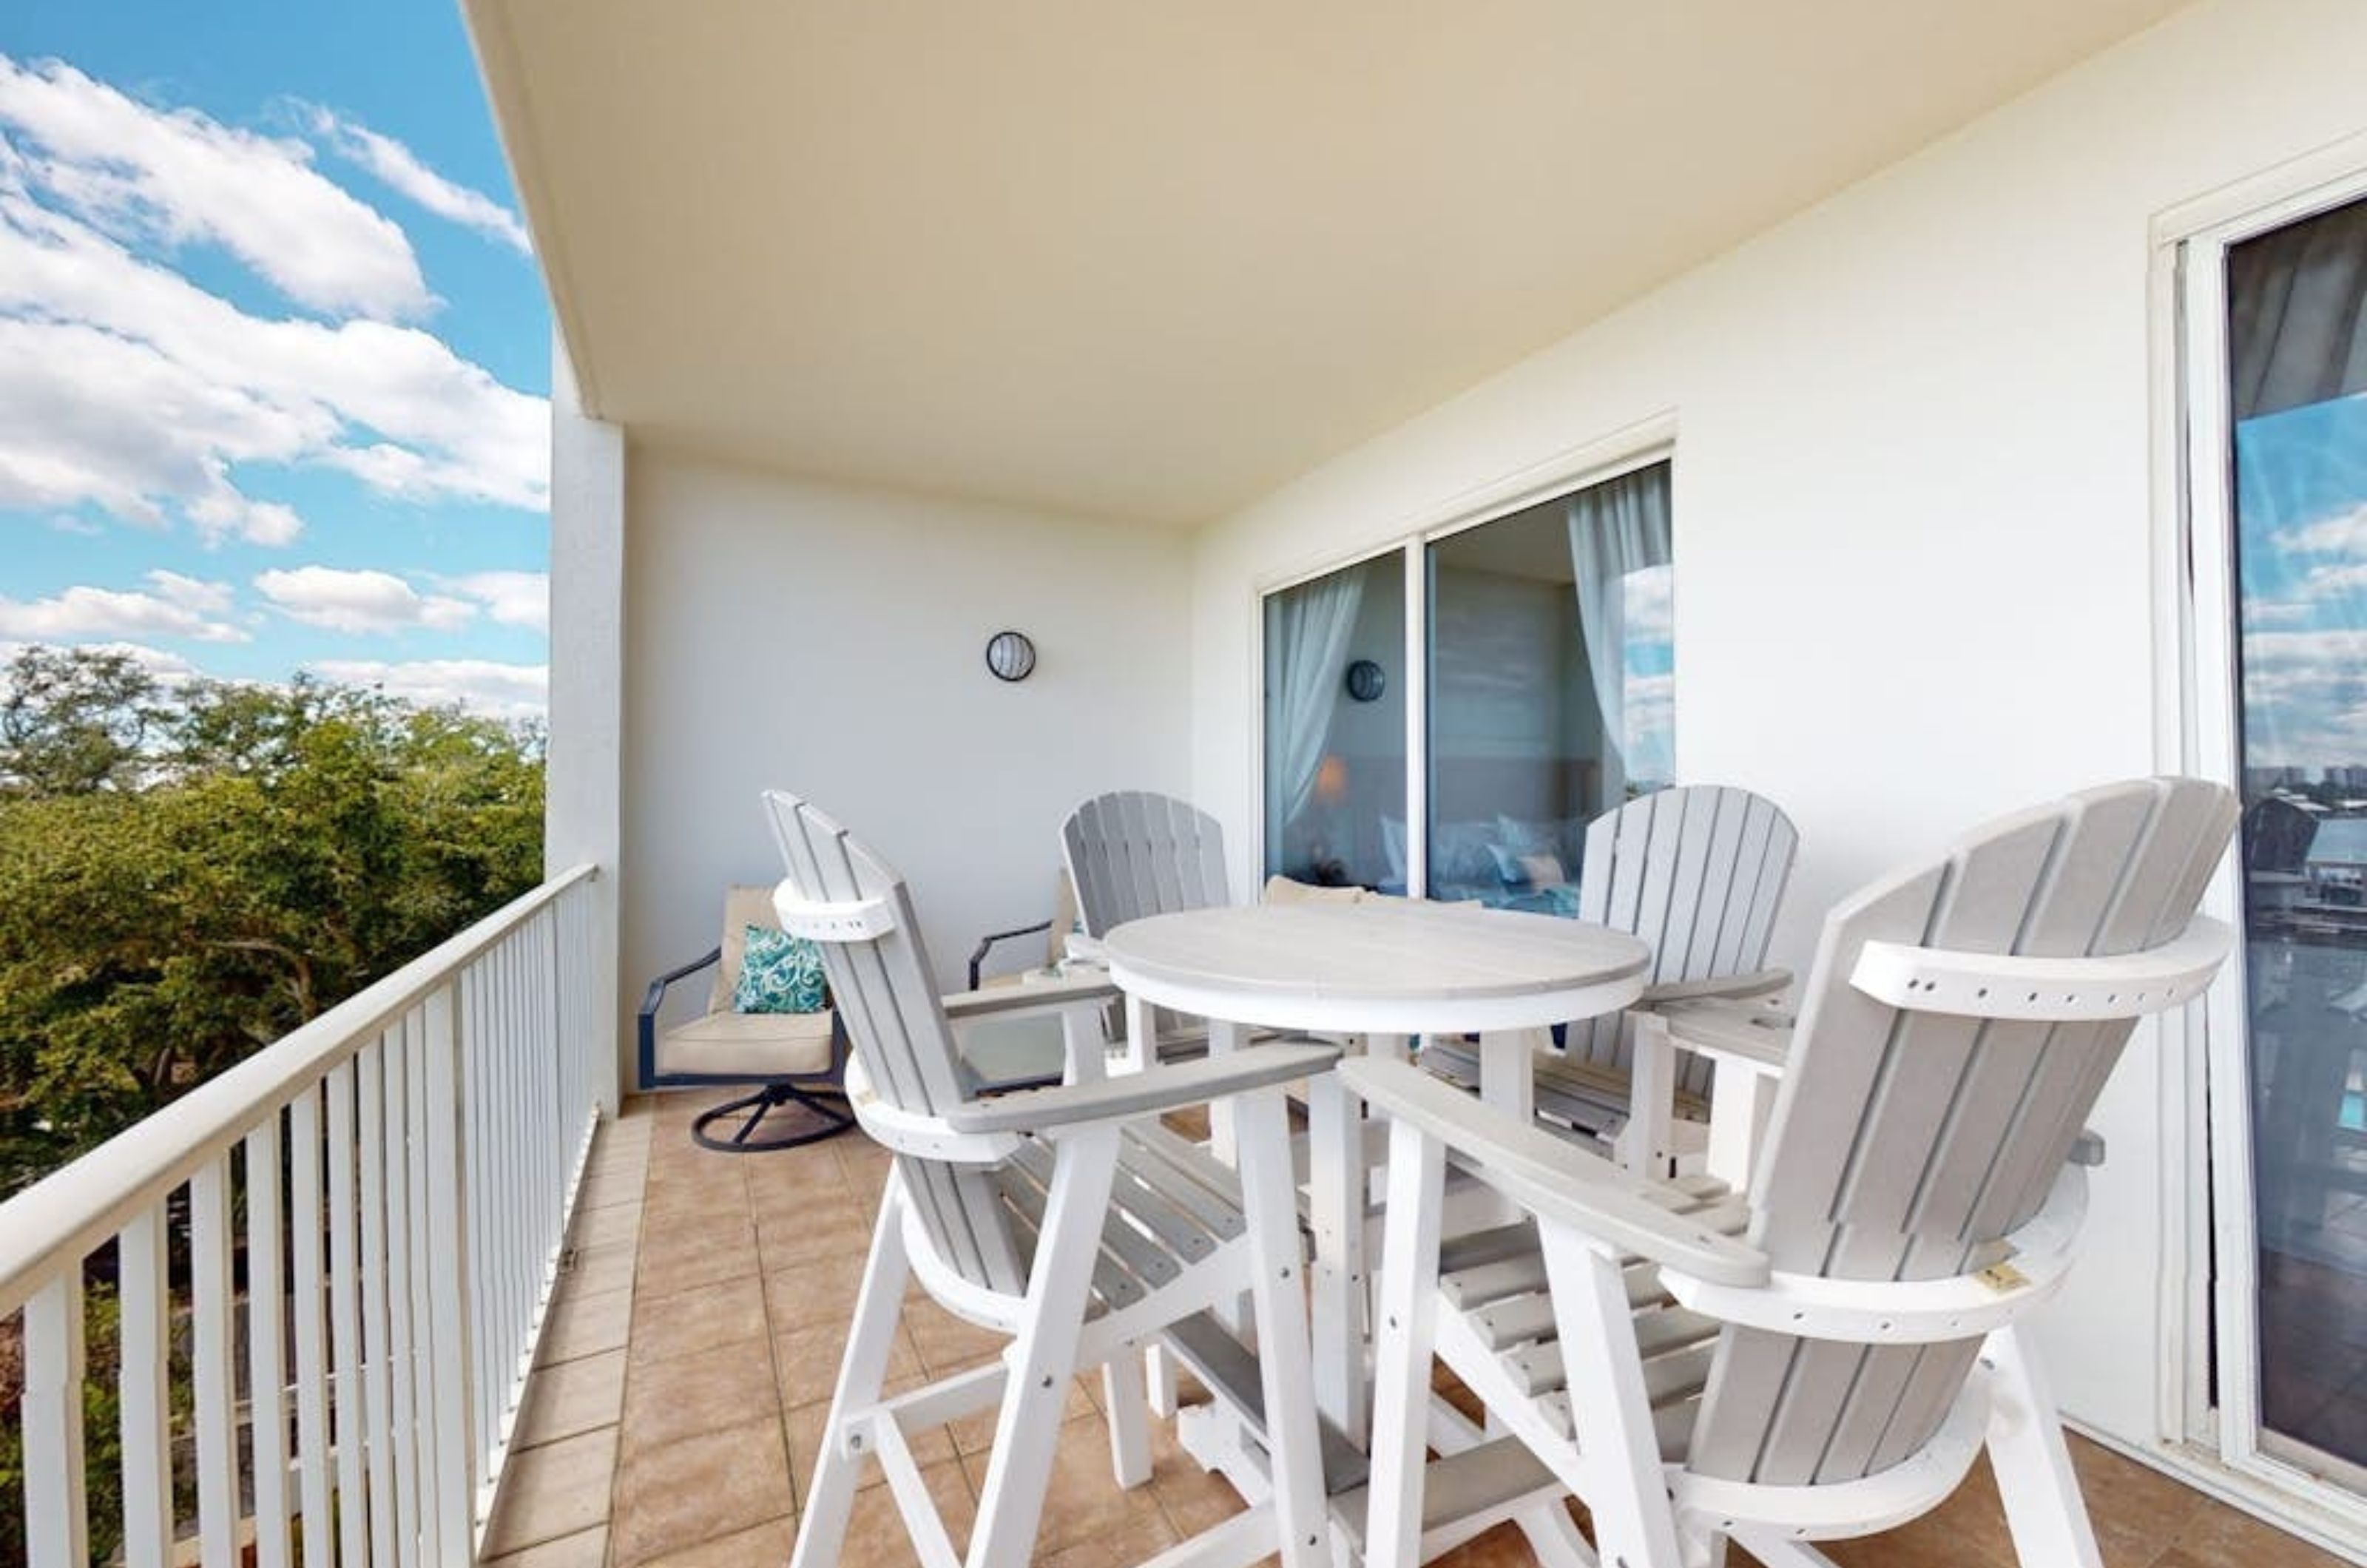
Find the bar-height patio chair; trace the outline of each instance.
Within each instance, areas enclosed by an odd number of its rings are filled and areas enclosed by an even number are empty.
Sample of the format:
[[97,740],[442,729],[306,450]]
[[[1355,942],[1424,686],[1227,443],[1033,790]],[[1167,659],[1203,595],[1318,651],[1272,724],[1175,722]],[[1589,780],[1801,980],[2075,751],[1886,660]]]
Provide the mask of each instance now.
[[[1231,902],[1220,826],[1213,816],[1185,801],[1152,792],[1120,791],[1092,797],[1072,809],[1060,830],[1064,855],[1086,942],[1073,945],[1083,952],[1117,925],[1148,916],[1225,905]],[[1206,1050],[1206,1029],[1167,1011],[1129,1001],[1124,1026],[1132,1065],[1190,1056]]]
[[[2225,955],[2227,930],[2193,913],[2237,818],[2231,792],[2191,780],[2148,779],[2096,789],[2002,820],[1845,900],[1828,919],[1749,1200],[1705,1200],[1704,1185],[1640,1177],[1397,1063],[1343,1063],[1342,1080],[1393,1119],[1366,1562],[1411,1564],[1425,1533],[1422,1413],[1433,1347],[1516,1440],[1589,1506],[1603,1562],[1637,1568],[1700,1568],[1731,1538],[1773,1568],[1824,1562],[1803,1540],[1867,1534],[1919,1516],[1949,1495],[1986,1442],[2020,1560],[2028,1568],[2094,1568],[2101,1562],[2042,1370],[2018,1324],[2057,1288],[2075,1255],[2092,1143],[2081,1127],[2138,1018],[2198,996]],[[1439,1244],[1443,1168],[1451,1158],[1526,1210],[1535,1225]]]
[[[1682,785],[1639,796],[1587,825],[1574,914],[1644,938],[1655,951],[1650,984],[1637,1010],[1570,1024],[1561,1054],[1538,1054],[1535,1070],[1535,1109],[1564,1125],[1618,1147],[1623,1159],[1638,1168],[1674,1158],[1673,1122],[1721,1122],[1714,1135],[1745,1147],[1767,1111],[1760,1076],[1739,1067],[1721,1070],[1714,1058],[1670,1048],[1657,1008],[1678,1000],[1761,998],[1790,984],[1790,974],[1764,966],[1775,919],[1796,854],[1798,835],[1788,817],[1767,797],[1733,786]],[[1447,1040],[1432,1043],[1424,1059],[1469,1083],[1478,1081],[1477,1049],[1465,1042]]]
[[[768,794],[765,804],[788,872],[776,900],[783,928],[821,942],[835,997],[855,1045],[847,1089],[864,1130],[895,1152],[894,1174],[883,1199],[817,1469],[805,1498],[792,1568],[821,1568],[838,1561],[862,1461],[876,1455],[923,1562],[1019,1568],[1033,1549],[1070,1379],[1079,1369],[1105,1368],[1162,1332],[1248,1295],[1257,1337],[1261,1407],[1243,1416],[1263,1433],[1274,1472],[1271,1501],[1209,1531],[1195,1562],[1246,1563],[1278,1551],[1292,1568],[1314,1568],[1326,1530],[1282,1084],[1327,1070],[1337,1050],[1311,1042],[1252,1046],[1225,1056],[980,1100],[967,1092],[906,886],[887,865],[818,809],[793,795]],[[908,1276],[957,1316],[1014,1336],[1000,1361],[897,1397],[881,1393]],[[1000,1412],[968,1554],[956,1553],[911,1454],[906,1435],[1000,1403]],[[1237,1111],[1239,1173],[1157,1125],[1161,1111],[1225,1100]],[[1150,1478],[1147,1444],[1120,1435],[1119,1480],[1136,1485]],[[1141,1399],[1138,1378],[1104,1376],[1114,1402]]]

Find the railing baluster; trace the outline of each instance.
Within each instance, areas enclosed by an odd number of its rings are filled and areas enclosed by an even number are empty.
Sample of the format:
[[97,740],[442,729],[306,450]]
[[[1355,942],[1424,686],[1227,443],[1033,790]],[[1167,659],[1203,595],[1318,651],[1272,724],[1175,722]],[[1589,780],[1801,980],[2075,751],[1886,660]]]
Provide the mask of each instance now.
[[24,1306],[25,1383],[20,1407],[24,1449],[24,1477],[28,1568],[85,1568],[89,1553],[85,1494],[83,1408],[85,1365],[84,1304],[79,1261],[41,1288]]
[[440,1263],[431,1276],[436,1393],[435,1459],[438,1549],[431,1557],[441,1563],[472,1561],[479,1456],[472,1449],[467,1420],[473,1373],[471,1349],[464,1332],[466,1235],[462,1233],[461,1175],[456,1135],[461,1114],[457,1068],[459,1042],[452,990],[448,987],[431,993],[425,1002],[426,1114],[431,1253]]
[[[194,1420],[200,1554],[206,1568],[237,1568],[239,1525],[242,1514],[235,1377],[235,1337],[230,1156],[227,1149],[193,1176],[190,1185]],[[249,1287],[250,1311],[255,1310],[253,1287]]]
[[327,1367],[323,1315],[322,1155],[319,1088],[315,1084],[298,1095],[289,1107],[290,1244],[301,1546],[303,1568],[316,1568],[334,1562],[331,1503]]
[[286,1288],[283,1262],[279,1112],[274,1111],[245,1137],[248,1271],[248,1372],[253,1471],[255,1568],[287,1568],[289,1561],[287,1484],[288,1438],[284,1342]]
[[407,1014],[387,1038],[389,1055],[384,1064],[385,1142],[391,1159],[386,1185],[389,1274],[388,1285],[389,1362],[391,1372],[392,1460],[396,1561],[404,1568],[417,1568],[419,1520],[416,1410],[413,1389],[418,1369],[412,1325],[415,1241],[411,1218],[410,1193],[416,1164],[409,1111],[411,1064],[415,1055],[415,1014]]
[[441,1549],[441,1517],[436,1494],[436,1451],[445,1432],[437,1404],[436,1368],[442,1345],[434,1322],[430,1282],[440,1267],[451,1267],[455,1259],[438,1258],[430,1211],[428,1174],[431,1156],[427,1129],[426,1062],[429,1046],[424,1007],[407,1021],[410,1043],[405,1065],[407,1113],[409,1122],[408,1215],[413,1245],[412,1297],[415,1442],[418,1453],[417,1491],[418,1528],[422,1560],[436,1564],[447,1560]]
[[357,1284],[359,1272],[353,1062],[349,1060],[334,1067],[327,1077],[331,1336],[340,1561],[356,1567],[368,1562],[368,1506],[364,1481],[366,1416],[364,1411]]
[[363,1406],[366,1413],[368,1486],[372,1563],[386,1564],[393,1562],[395,1526],[392,1490],[389,1327],[386,1286],[388,1247],[385,1198],[387,1162],[383,1081],[384,1035],[364,1045],[356,1057],[359,1136]]
[[170,1307],[164,1205],[160,1202],[133,1218],[119,1236],[119,1374],[123,1550],[127,1568],[162,1568],[170,1559],[174,1532],[168,1347]]

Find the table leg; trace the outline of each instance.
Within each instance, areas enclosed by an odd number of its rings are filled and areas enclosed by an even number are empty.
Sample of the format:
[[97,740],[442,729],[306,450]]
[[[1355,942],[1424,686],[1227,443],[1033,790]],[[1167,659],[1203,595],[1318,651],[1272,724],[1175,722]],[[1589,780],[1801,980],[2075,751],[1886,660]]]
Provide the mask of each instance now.
[[1484,1103],[1504,1111],[1525,1124],[1534,1115],[1535,1095],[1533,1056],[1541,1032],[1533,1030],[1485,1032],[1480,1036],[1480,1098]]
[[[1209,1106],[1210,1152],[1229,1167],[1236,1165],[1236,1140],[1234,1131],[1234,1109],[1229,1101],[1219,1101]],[[1248,1031],[1245,1026],[1232,1021],[1211,1020],[1208,1024],[1209,1053],[1212,1056],[1229,1054],[1244,1043]]]
[[1315,1258],[1311,1303],[1316,1400],[1319,1413],[1361,1450],[1365,1443],[1366,1383],[1364,1311],[1366,1285],[1362,1119],[1357,1100],[1329,1072],[1308,1082],[1309,1200]]
[[1127,994],[1124,1002],[1124,1016],[1126,1032],[1126,1056],[1127,1071],[1139,1071],[1156,1063],[1156,1012],[1152,1005],[1138,996]]

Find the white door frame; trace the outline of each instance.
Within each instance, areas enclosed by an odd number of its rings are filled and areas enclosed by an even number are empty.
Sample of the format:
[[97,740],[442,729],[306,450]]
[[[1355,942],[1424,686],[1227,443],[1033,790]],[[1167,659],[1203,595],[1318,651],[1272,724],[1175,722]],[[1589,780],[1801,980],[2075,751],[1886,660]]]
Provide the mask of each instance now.
[[[2367,195],[2367,136],[2356,137],[2163,212],[2154,220],[2150,307],[2152,329],[2157,761],[2163,768],[2238,784],[2225,258],[2232,244]],[[2213,990],[2180,1017],[2165,1017],[2162,1116],[2164,1245],[2160,1308],[2166,1355],[2158,1393],[2162,1434],[2215,1470],[2207,1489],[2287,1516],[2296,1498],[2346,1531],[2367,1531],[2367,1494],[2344,1488],[2272,1450],[2260,1429],[2256,1240],[2244,951],[2240,943]],[[2242,919],[2238,855],[2212,885],[2204,908],[2230,923]],[[2209,1378],[2215,1325],[2218,1371],[2215,1404]]]

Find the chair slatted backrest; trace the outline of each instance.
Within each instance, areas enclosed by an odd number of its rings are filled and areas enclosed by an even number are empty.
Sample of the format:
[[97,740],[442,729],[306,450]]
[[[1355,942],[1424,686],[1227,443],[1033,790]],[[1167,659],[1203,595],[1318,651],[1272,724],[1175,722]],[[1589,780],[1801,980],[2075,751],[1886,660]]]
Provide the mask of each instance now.
[[1153,915],[1229,904],[1220,826],[1213,817],[1185,801],[1149,792],[1115,792],[1086,800],[1070,814],[1062,829],[1064,851],[1086,934],[1098,939],[1123,922]]
[[[1580,871],[1578,917],[1642,937],[1654,950],[1653,983],[1696,980],[1750,973],[1763,966],[1777,912],[1795,859],[1798,836],[1787,815],[1764,796],[1731,786],[1685,785],[1650,793],[1597,818],[1588,826]],[[1632,1028],[1616,1014],[1570,1026],[1565,1046],[1570,1057],[1624,1070],[1632,1054]],[[1693,1092],[1707,1093],[1711,1066],[1687,1054],[1679,1082]]]
[[[917,1114],[943,1115],[968,1099],[909,890],[890,867],[829,817],[795,795],[769,791],[764,799],[787,870],[785,888],[795,899],[816,904],[884,903],[891,918],[889,928],[873,937],[820,942],[836,1010],[873,1091],[890,1105]],[[1024,1292],[1026,1275],[991,1168],[930,1159],[898,1152],[896,1165],[914,1211],[940,1254],[966,1280],[997,1292]]]
[[[1989,825],[1936,861],[1874,884],[1833,910],[1805,990],[1790,1062],[1752,1186],[1752,1238],[1778,1270],[1861,1280],[1929,1280],[1986,1267],[2005,1256],[2000,1240],[2041,1208],[2134,1026],[2131,1018],[2061,1022],[2003,1021],[1893,1008],[1851,986],[1861,950],[1870,941],[1996,954],[2066,957],[2124,954],[2161,944],[2184,931],[2234,827],[2237,805],[2228,790],[2188,779],[2146,779],[2105,786]],[[1979,1350],[1980,1340],[1872,1347],[1729,1326],[1721,1335],[1687,1463],[1704,1475],[1788,1484],[1845,1481],[1880,1471],[1919,1451],[1944,1421]]]

